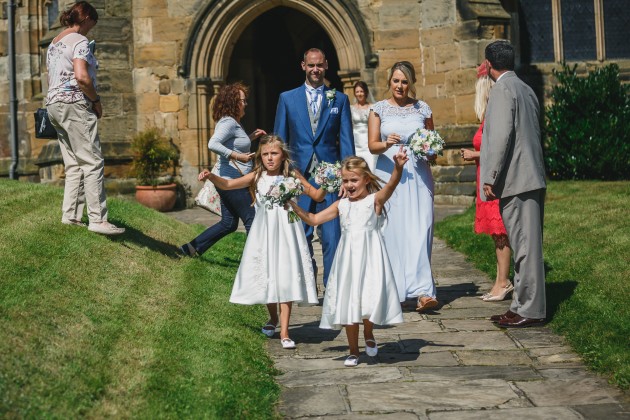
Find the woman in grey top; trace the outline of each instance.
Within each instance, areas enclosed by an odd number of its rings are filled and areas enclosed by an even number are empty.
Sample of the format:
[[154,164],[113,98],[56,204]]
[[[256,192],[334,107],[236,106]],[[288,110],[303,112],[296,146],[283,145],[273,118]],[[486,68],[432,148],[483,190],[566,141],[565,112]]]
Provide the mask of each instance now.
[[[252,161],[254,154],[250,152],[251,142],[267,132],[258,128],[248,136],[239,121],[245,115],[246,100],[248,91],[247,87],[240,83],[234,83],[223,87],[219,90],[213,106],[213,119],[217,122],[214,133],[208,144],[209,149],[218,154],[220,161],[220,176],[229,179],[234,179],[249,173],[252,169]],[[242,220],[248,233],[255,214],[251,196],[247,188],[235,190],[217,190],[221,199],[221,221],[207,229],[192,241],[181,246],[180,250],[183,255],[190,256],[200,255],[222,238],[238,228],[238,219]]]

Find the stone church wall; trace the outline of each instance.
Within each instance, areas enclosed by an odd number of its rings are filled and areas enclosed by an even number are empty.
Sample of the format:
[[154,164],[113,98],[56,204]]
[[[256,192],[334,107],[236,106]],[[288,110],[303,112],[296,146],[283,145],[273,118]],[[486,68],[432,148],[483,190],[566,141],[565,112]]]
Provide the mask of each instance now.
[[[98,24],[88,36],[97,40],[98,80],[105,114],[99,128],[106,164],[107,186],[112,192],[130,192],[132,184],[127,180],[130,158],[129,141],[135,133],[151,126],[158,127],[181,151],[179,172],[182,182],[194,192],[200,187],[195,175],[212,160],[207,151],[207,142],[213,124],[208,115],[213,95],[222,83],[229,60],[229,49],[238,39],[210,46],[194,44],[193,39],[216,39],[221,35],[212,33],[216,21],[203,21],[205,13],[223,22],[216,31],[242,31],[256,16],[256,11],[278,6],[294,7],[316,19],[343,13],[336,27],[328,22],[318,22],[329,32],[339,55],[349,63],[359,63],[357,68],[345,68],[340,76],[347,94],[355,80],[368,81],[376,100],[387,98],[387,70],[395,61],[408,60],[414,64],[417,73],[416,94],[432,107],[436,127],[451,147],[434,167],[436,202],[469,204],[474,193],[475,167],[461,161],[457,152],[461,146],[470,147],[472,137],[478,125],[473,111],[475,68],[483,59],[483,48],[493,39],[512,37],[510,29],[513,18],[498,0],[316,0],[311,1],[283,0],[92,0],[100,15]],[[63,175],[63,168],[56,141],[35,140],[32,112],[41,105],[46,88],[45,49],[50,41],[61,29],[58,24],[48,28],[47,6],[53,0],[22,0],[16,19],[20,163],[19,172],[22,178],[45,182],[58,182]],[[0,176],[7,176],[10,163],[9,108],[8,83],[4,78],[0,83]],[[0,20],[0,74],[7,74],[7,20]],[[351,40],[343,26],[352,26],[357,38]],[[59,11],[71,4],[73,0],[59,0]],[[191,54],[197,54],[196,68],[187,61]],[[539,82],[544,86],[553,82],[546,77]]]

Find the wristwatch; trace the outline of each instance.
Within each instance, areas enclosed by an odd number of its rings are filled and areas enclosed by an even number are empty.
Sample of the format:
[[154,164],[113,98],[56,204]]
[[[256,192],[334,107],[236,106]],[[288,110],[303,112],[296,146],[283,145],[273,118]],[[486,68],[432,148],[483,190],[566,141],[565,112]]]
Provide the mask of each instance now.
[[101,99],[99,95],[97,95],[97,97],[93,100],[91,100],[92,103],[96,103],[100,102]]

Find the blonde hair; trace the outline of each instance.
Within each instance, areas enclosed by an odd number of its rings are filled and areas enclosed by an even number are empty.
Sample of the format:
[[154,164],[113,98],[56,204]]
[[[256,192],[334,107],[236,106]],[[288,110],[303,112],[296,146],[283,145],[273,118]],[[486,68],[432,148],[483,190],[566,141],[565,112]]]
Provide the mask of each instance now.
[[282,151],[282,155],[284,160],[282,164],[281,173],[284,177],[288,177],[291,173],[291,168],[292,162],[290,158],[290,154],[288,148],[282,139],[282,138],[274,134],[269,134],[261,137],[258,149],[255,156],[253,173],[254,171],[254,179],[249,188],[250,194],[252,197],[254,205],[256,194],[256,186],[262,175],[262,173],[265,169],[262,157],[262,150],[263,146],[277,146]]
[[391,87],[391,80],[395,71],[400,70],[405,76],[409,82],[409,97],[416,99],[416,92],[415,85],[416,81],[415,70],[413,66],[410,62],[406,61],[401,61],[395,63],[388,71],[387,85],[388,91]]
[[485,75],[478,78],[475,86],[476,90],[474,109],[477,117],[480,122],[484,120],[486,110],[489,97],[490,91],[494,83],[488,75]]
[[342,161],[341,166],[342,170],[350,171],[358,173],[360,175],[368,177],[368,182],[366,188],[369,194],[375,193],[381,190],[381,183],[385,182],[371,172],[367,163],[364,158],[356,156],[349,156]]

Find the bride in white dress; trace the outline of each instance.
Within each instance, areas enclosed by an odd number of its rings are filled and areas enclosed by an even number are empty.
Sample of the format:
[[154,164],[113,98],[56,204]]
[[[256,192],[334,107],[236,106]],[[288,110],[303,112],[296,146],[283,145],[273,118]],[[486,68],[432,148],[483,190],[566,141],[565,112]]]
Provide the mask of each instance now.
[[344,363],[348,367],[357,366],[359,358],[358,336],[360,323],[364,326],[365,351],[368,356],[376,356],[378,351],[377,344],[373,332],[373,324],[384,325],[403,323],[403,318],[394,275],[381,232],[381,228],[384,217],[383,207],[394,191],[400,180],[403,166],[408,159],[402,147],[394,157],[395,167],[387,184],[381,189],[377,178],[369,169],[364,159],[354,156],[346,158],[342,163],[342,176],[347,198],[343,198],[317,214],[308,213],[292,203],[294,209],[308,225],[318,225],[339,216],[342,232],[332,265],[323,305],[320,328],[329,329],[339,329],[345,325],[350,354]]
[[374,171],[377,157],[371,154],[368,148],[368,117],[370,108],[372,104],[369,100],[370,96],[369,90],[367,84],[363,81],[357,81],[354,86],[355,103],[350,107],[352,120],[355,151],[356,155],[365,159],[371,171]]
[[[249,187],[255,197],[256,214],[249,232],[229,302],[248,305],[257,304],[266,304],[271,318],[262,329],[263,334],[272,337],[279,323],[282,348],[291,349],[296,347],[294,341],[289,338],[289,324],[292,302],[316,305],[318,300],[310,254],[302,223],[296,222],[290,224],[287,210],[280,205],[267,200],[267,193],[273,184],[290,176],[299,179],[304,187],[304,193],[316,201],[324,200],[325,192],[322,188],[316,189],[296,170],[289,171],[289,156],[285,145],[279,137],[265,134],[260,141],[260,146],[255,158],[255,167],[253,171],[239,178],[227,179],[219,177],[206,170],[199,175],[199,181],[208,179],[221,189],[226,190]],[[278,305],[281,310],[278,317]]]

